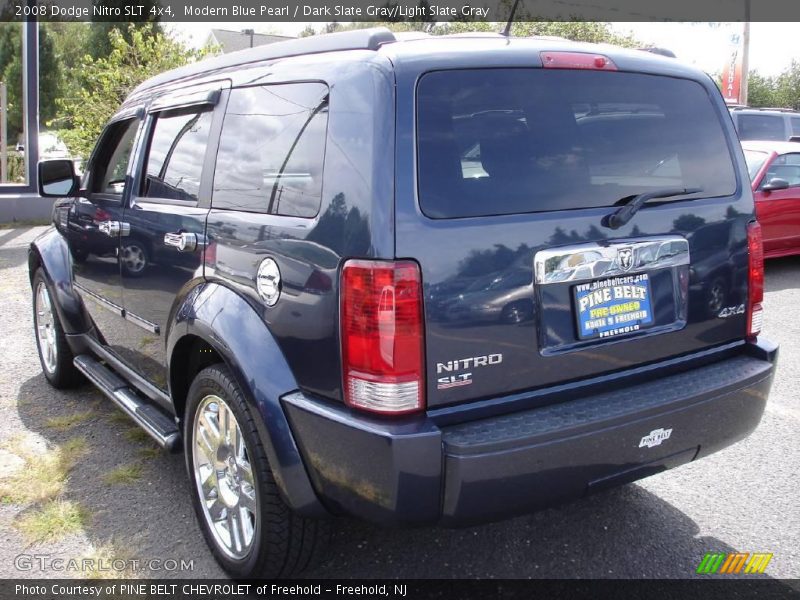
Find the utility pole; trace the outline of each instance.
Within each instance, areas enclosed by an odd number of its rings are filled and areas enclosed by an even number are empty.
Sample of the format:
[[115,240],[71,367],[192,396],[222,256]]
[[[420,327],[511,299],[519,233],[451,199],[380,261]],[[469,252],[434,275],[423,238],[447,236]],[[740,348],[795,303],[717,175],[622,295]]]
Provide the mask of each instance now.
[[7,87],[4,82],[0,82],[0,183],[4,183],[8,181],[8,173],[7,156],[8,152],[7,145]]
[[241,32],[246,35],[249,35],[249,47],[253,49],[254,39],[254,29],[245,29]]
[[750,28],[750,10],[751,0],[745,0],[745,14],[744,19],[743,42],[742,72],[740,90],[740,103],[746,106],[748,105],[748,87],[749,65]]

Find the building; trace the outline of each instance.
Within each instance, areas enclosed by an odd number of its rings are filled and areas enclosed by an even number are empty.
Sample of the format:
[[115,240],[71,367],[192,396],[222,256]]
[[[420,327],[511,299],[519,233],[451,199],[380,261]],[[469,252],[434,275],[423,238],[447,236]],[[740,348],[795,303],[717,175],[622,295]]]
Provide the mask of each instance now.
[[293,39],[293,37],[272,34],[256,33],[251,29],[247,29],[240,31],[234,31],[222,29],[211,29],[208,39],[208,43],[220,46],[224,54],[252,47]]

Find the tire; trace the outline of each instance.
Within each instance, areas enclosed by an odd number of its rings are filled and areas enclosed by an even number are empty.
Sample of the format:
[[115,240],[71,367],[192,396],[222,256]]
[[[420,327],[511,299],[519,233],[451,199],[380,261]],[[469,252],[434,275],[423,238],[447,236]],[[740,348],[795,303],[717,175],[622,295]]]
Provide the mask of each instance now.
[[54,304],[52,291],[42,268],[38,268],[34,275],[32,287],[32,297],[34,328],[38,355],[45,377],[52,386],[59,389],[72,388],[82,383],[86,380],[73,364],[74,355],[68,345]]
[[[242,392],[227,367],[219,363],[202,370],[194,380],[188,393],[184,437],[187,466],[192,486],[192,502],[203,534],[216,560],[233,578],[277,578],[295,575],[321,559],[330,537],[330,527],[327,522],[303,518],[293,513],[283,501],[273,475],[257,428]],[[227,429],[229,436],[217,436],[214,432]],[[224,470],[225,476],[220,480],[216,474]],[[231,536],[230,531],[236,531],[239,535]]]
[[88,258],[89,253],[84,250],[78,250],[71,248],[70,251],[73,261],[80,264],[84,263]]
[[122,273],[125,276],[134,278],[142,276],[149,264],[149,253],[144,243],[134,239],[126,240],[121,246],[119,259]]

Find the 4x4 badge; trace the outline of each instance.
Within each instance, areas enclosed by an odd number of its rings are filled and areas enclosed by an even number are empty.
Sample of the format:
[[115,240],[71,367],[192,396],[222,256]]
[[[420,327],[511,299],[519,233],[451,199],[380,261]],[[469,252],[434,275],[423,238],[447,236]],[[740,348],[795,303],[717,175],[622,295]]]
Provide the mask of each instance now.
[[271,258],[265,258],[259,266],[256,278],[256,288],[259,295],[269,307],[275,305],[279,298],[280,292],[281,277],[279,268],[275,260]]
[[622,271],[629,271],[633,266],[633,251],[631,247],[625,247],[623,248],[619,248],[617,254],[619,266]]

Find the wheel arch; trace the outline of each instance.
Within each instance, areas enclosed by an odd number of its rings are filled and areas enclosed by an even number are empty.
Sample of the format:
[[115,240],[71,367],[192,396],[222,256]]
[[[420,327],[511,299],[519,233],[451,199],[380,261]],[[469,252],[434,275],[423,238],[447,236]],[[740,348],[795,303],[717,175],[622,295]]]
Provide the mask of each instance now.
[[31,243],[28,253],[28,260],[29,278],[32,284],[35,271],[41,267],[52,289],[55,307],[65,334],[70,335],[86,333],[91,330],[92,324],[81,299],[72,284],[72,260],[67,242],[57,229],[53,228],[40,236]]
[[257,413],[255,421],[263,442],[272,471],[286,503],[302,516],[319,517],[328,515],[315,494],[280,401],[282,396],[297,389],[296,381],[276,341],[261,317],[250,303],[232,289],[217,283],[205,282],[190,290],[173,310],[173,317],[168,330],[167,349],[170,393],[176,414],[183,423],[188,391],[194,376],[207,366],[221,362],[228,367],[242,390],[250,408]]

